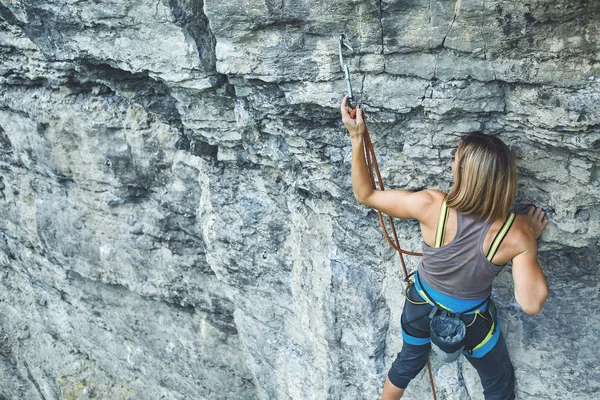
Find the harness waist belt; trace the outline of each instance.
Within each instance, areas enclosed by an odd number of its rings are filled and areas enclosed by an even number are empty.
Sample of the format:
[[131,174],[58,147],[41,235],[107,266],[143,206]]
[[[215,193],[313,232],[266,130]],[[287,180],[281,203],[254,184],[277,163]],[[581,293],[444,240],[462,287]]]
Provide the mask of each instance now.
[[[422,281],[416,272],[414,284],[421,298],[431,305],[436,306],[451,313],[466,314],[482,313],[486,311],[489,300],[489,296],[481,300],[467,300],[457,299],[447,295],[438,292]],[[434,292],[434,296],[430,295]]]

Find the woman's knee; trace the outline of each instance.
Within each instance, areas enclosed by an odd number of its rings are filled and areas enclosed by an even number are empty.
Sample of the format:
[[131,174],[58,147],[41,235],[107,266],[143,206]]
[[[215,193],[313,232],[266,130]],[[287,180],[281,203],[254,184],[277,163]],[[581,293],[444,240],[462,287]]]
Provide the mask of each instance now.
[[397,356],[388,373],[389,380],[398,388],[405,389],[410,381],[416,377],[416,376],[423,368],[426,365],[431,347],[430,343],[422,345],[412,345],[405,342],[401,351]]

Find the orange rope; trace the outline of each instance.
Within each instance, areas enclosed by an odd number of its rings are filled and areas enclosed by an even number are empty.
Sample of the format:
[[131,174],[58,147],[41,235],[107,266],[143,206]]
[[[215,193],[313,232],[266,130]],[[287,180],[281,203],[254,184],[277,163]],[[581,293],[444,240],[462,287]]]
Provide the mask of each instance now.
[[[378,215],[381,227],[385,237],[390,246],[398,252],[405,282],[409,281],[410,276],[407,271],[403,255],[422,256],[422,253],[409,251],[402,249],[400,245],[393,219],[390,215],[386,215],[393,237],[393,241],[390,236],[384,222],[384,214],[376,209]],[[365,125],[365,131],[363,135],[364,151],[370,178],[371,184],[374,189],[384,190],[384,187],[375,153],[368,130]],[[435,400],[437,399],[431,364],[429,358],[427,364],[433,398]],[[350,117],[355,118],[356,109],[351,109]]]

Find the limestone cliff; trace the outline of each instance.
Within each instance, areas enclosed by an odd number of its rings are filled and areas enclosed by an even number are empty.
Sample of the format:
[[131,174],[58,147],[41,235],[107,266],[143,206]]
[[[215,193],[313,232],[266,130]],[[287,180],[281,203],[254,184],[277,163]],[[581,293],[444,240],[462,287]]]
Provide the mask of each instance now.
[[[350,65],[356,94],[368,110],[370,128],[386,185],[408,189],[449,188],[451,153],[463,133],[478,129],[501,137],[518,155],[520,180],[516,210],[534,202],[550,212],[550,224],[540,241],[540,260],[550,285],[550,297],[541,315],[526,317],[513,298],[510,265],[496,281],[494,293],[516,371],[519,399],[591,399],[600,396],[599,341],[600,238],[600,3],[593,0],[413,0],[407,1],[159,0],[0,0],[0,399],[299,399],[377,399],[388,367],[401,346],[399,320],[403,299],[397,256],[385,243],[373,212],[355,203],[350,184],[350,143],[340,121],[338,106],[346,89],[337,54],[338,35],[345,32],[355,48]],[[483,399],[476,373],[465,361],[443,366],[433,359],[439,399]],[[400,222],[403,246],[419,251],[418,228],[413,222]],[[427,377],[422,373],[407,390],[407,399],[430,399]]]

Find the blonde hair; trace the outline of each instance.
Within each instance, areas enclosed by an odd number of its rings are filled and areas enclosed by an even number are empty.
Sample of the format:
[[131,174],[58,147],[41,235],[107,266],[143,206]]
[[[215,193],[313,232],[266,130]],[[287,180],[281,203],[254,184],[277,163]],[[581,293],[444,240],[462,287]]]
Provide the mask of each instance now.
[[499,138],[478,132],[473,132],[463,138],[457,150],[455,183],[446,198],[447,205],[462,213],[471,215],[478,219],[490,222],[500,218],[504,219],[508,216],[517,192],[517,171],[515,157],[511,151]]

